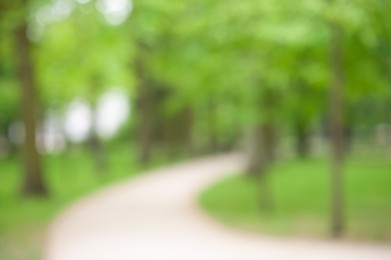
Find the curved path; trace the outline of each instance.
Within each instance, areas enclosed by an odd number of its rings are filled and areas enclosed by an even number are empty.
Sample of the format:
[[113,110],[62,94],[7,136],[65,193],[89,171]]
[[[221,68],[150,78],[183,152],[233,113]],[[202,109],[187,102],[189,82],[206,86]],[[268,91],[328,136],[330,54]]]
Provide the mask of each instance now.
[[240,171],[245,163],[238,155],[226,155],[194,161],[154,171],[124,183],[113,186],[80,201],[65,211],[53,224],[49,232],[45,255],[45,260],[251,260],[255,259],[280,260],[343,260],[391,260],[391,247],[374,245],[317,241],[263,237],[226,228],[203,214],[197,207],[196,197],[202,188],[221,177]]

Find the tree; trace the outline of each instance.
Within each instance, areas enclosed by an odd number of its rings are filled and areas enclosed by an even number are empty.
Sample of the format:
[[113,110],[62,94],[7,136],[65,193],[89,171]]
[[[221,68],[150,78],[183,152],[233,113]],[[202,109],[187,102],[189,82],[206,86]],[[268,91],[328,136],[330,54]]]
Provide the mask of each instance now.
[[25,171],[23,187],[23,193],[26,195],[46,195],[48,191],[44,183],[40,155],[37,149],[36,128],[37,123],[36,118],[39,110],[37,100],[37,92],[34,71],[34,67],[31,54],[32,50],[32,45],[27,36],[27,29],[28,25],[26,21],[22,21],[16,30],[15,35],[16,45],[18,57],[18,68],[22,97],[21,103],[22,117],[25,129],[25,136],[23,148],[24,164],[24,171]]
[[332,194],[332,234],[336,237],[340,236],[344,227],[343,218],[343,176],[344,150],[344,136],[343,113],[343,79],[344,75],[343,62],[343,48],[342,42],[343,32],[341,27],[337,24],[330,24],[331,41],[330,43],[331,47],[330,52],[331,70],[330,101],[330,125],[332,145],[332,173]]

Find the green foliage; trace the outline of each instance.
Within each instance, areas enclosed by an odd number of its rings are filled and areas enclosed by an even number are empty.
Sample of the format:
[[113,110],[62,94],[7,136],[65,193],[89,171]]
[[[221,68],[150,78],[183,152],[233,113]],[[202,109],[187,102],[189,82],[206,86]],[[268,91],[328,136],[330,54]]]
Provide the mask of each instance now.
[[49,106],[55,106],[59,104],[65,104],[76,96],[83,97],[93,104],[97,99],[108,87],[117,86],[128,86],[130,81],[127,65],[129,58],[129,46],[122,27],[113,27],[107,24],[92,2],[85,5],[76,4],[69,16],[64,19],[47,24],[36,24],[35,27],[42,27],[43,32],[40,37],[36,55],[39,71],[39,81],[42,88],[43,100]]
[[[390,58],[391,23],[387,11],[390,4],[386,1],[334,1],[332,5],[322,0],[309,0],[297,2],[270,0],[257,3],[250,1],[171,1],[154,0],[132,1],[133,9],[127,20],[122,24],[115,26],[108,24],[103,15],[97,10],[95,0],[82,5],[72,1],[69,13],[57,17],[50,14],[50,10],[56,5],[56,1],[31,1],[25,9],[28,13],[32,39],[35,43],[35,69],[40,89],[41,104],[45,107],[63,107],[76,96],[82,96],[94,105],[98,96],[110,86],[124,86],[136,96],[138,91],[133,87],[140,79],[135,71],[137,59],[142,59],[149,79],[158,87],[168,89],[173,93],[165,103],[165,110],[172,114],[190,105],[195,110],[206,110],[210,99],[220,107],[224,123],[229,119],[229,107],[239,107],[243,123],[236,130],[262,120],[265,116],[258,103],[265,90],[271,87],[281,101],[275,115],[283,122],[301,120],[311,123],[325,112],[324,99],[329,83],[329,67],[328,54],[329,44],[328,23],[339,23],[345,32],[344,42],[345,52],[346,87],[345,95],[349,102],[362,103],[369,97],[385,102],[384,97],[390,96]],[[2,62],[0,62],[1,86],[13,84],[16,77],[11,38],[12,30],[23,17],[23,13],[16,3],[6,3],[0,25],[1,43]],[[222,135],[225,128],[233,124],[219,123]],[[18,101],[12,98],[7,100],[7,104],[14,104]],[[234,112],[229,121],[238,120]],[[204,121],[203,117],[197,117],[197,121]]]

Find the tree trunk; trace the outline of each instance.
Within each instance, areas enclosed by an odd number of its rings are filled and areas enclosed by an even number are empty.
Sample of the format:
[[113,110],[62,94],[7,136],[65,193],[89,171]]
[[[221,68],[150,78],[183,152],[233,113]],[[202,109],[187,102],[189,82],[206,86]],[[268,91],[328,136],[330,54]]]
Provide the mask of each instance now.
[[190,107],[185,107],[180,111],[179,111],[174,114],[169,116],[164,119],[164,141],[166,150],[171,157],[174,158],[181,154],[186,154],[191,155],[192,151],[192,126],[193,120],[192,115],[192,111]]
[[145,70],[143,62],[142,57],[138,57],[136,64],[136,71],[138,78],[138,86],[137,109],[138,110],[137,117],[137,134],[138,138],[139,160],[141,164],[146,165],[150,162],[152,154],[153,132],[153,107],[152,92],[151,88],[148,84],[147,76],[145,74]]
[[331,162],[332,166],[331,179],[331,198],[332,206],[331,219],[332,217],[331,225],[332,235],[335,237],[341,237],[344,227],[344,216],[343,175],[344,153],[345,148],[344,141],[344,124],[343,115],[344,111],[343,106],[343,76],[343,53],[342,28],[336,24],[331,24],[331,46],[330,55],[332,76],[330,90],[330,116],[331,138],[332,145],[331,152]]
[[217,124],[216,119],[217,121],[216,109],[216,105],[215,101],[211,98],[209,99],[207,110],[207,116],[209,139],[209,152],[215,153],[218,151],[219,145],[219,141],[217,128]]
[[96,172],[100,174],[106,174],[109,169],[109,163],[107,155],[104,144],[98,135],[96,127],[97,116],[96,113],[98,107],[97,104],[98,94],[102,91],[96,91],[103,86],[100,83],[101,81],[98,76],[95,76],[92,81],[93,83],[89,89],[89,106],[92,110],[92,116],[91,121],[93,122],[87,142],[87,148],[90,153],[92,161],[94,165]]
[[266,167],[266,160],[263,147],[262,136],[262,128],[260,124],[253,127],[249,132],[247,138],[247,146],[249,161],[247,168],[247,172],[250,178],[257,178],[263,172]]
[[16,31],[16,38],[18,58],[19,62],[18,69],[22,90],[22,116],[25,129],[25,137],[23,146],[24,166],[25,176],[24,174],[23,193],[26,195],[43,195],[47,194],[47,190],[44,184],[42,174],[41,159],[36,147],[36,118],[38,107],[36,99],[36,89],[31,56],[31,44],[27,37],[27,25],[25,21]]
[[253,128],[249,134],[248,144],[249,152],[249,164],[247,170],[248,175],[252,178],[258,180],[260,189],[259,192],[259,205],[262,210],[266,212],[271,212],[273,207],[272,191],[270,181],[270,177],[268,171],[273,162],[275,156],[274,153],[275,139],[275,135],[271,132],[274,128],[271,124],[263,123]]
[[88,143],[88,147],[90,151],[95,168],[98,173],[103,174],[107,173],[109,167],[106,152],[103,145],[101,141],[95,132],[92,132],[89,138]]
[[190,106],[185,108],[182,115],[183,131],[183,141],[185,148],[186,153],[190,156],[193,155],[194,151],[193,136],[194,120],[193,111],[191,107]]
[[270,182],[269,169],[275,160],[276,156],[277,139],[276,130],[274,122],[275,111],[277,99],[274,91],[267,87],[259,96],[259,108],[264,114],[263,120],[255,126],[250,135],[249,144],[250,152],[248,170],[248,174],[258,178],[260,189],[260,195],[259,199],[260,207],[263,211],[271,213],[273,206],[272,190]]
[[265,157],[267,161],[268,164],[273,164],[276,158],[277,137],[276,133],[276,129],[274,125],[270,122],[265,122],[267,123],[262,124],[261,132],[264,145],[263,146]]
[[300,122],[297,122],[295,129],[296,139],[296,152],[299,157],[303,159],[307,158],[309,156],[310,152],[310,136],[308,128],[309,127]]

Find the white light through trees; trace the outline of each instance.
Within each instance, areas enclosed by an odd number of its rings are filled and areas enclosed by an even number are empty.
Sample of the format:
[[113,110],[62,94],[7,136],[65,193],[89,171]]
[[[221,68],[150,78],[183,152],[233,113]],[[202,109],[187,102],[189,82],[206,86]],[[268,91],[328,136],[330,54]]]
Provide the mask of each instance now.
[[96,120],[95,124],[97,133],[101,138],[109,138],[113,136],[126,121],[128,119],[129,111],[129,105],[128,96],[123,92],[119,90],[111,90],[103,95],[99,100],[96,113]]
[[69,106],[66,113],[64,125],[64,128],[66,135],[70,141],[77,143],[84,141],[88,138],[92,127],[92,113],[90,107],[84,101],[78,100],[74,100]]
[[112,25],[118,25],[124,22],[129,15],[132,10],[133,6],[131,1],[129,0],[98,0],[96,3],[96,8],[104,15],[107,22]]
[[85,4],[91,1],[89,0],[76,0],[77,2],[81,4]]

